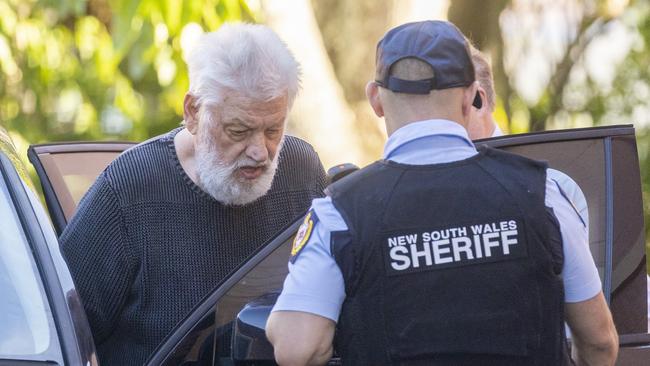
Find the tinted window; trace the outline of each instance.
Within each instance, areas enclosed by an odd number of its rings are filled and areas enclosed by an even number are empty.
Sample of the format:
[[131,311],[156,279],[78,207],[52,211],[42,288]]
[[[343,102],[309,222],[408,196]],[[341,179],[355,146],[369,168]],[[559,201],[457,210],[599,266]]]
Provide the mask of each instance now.
[[70,220],[74,213],[79,202],[85,193],[90,187],[98,176],[121,152],[83,152],[61,153],[51,153],[39,155],[41,162],[65,215],[66,220]]
[[504,148],[504,150],[523,155],[534,159],[547,161],[550,167],[569,175],[580,187],[586,197],[589,213],[589,230],[590,248],[602,282],[604,278],[605,258],[606,198],[605,191],[605,158],[603,142],[600,138],[592,140],[582,140],[544,143],[510,147]]
[[[234,365],[232,348],[234,324],[238,314],[251,301],[258,299],[275,290],[279,291],[288,272],[287,265],[293,236],[284,241],[258,264],[227,290],[212,309],[209,315],[205,316],[183,340],[176,346],[172,356],[166,360],[165,365],[175,365],[200,361],[200,365]],[[266,314],[262,318],[266,321]]]
[[0,325],[0,357],[33,355],[46,352],[50,347],[54,330],[49,316],[50,312],[43,290],[41,282],[26,239],[5,184],[0,186],[0,247]]
[[[586,197],[589,213],[589,228],[590,248],[603,285],[603,291],[610,304],[615,323],[619,334],[646,332],[648,321],[647,289],[645,269],[645,246],[642,199],[637,152],[633,135],[604,138],[540,143],[506,147],[502,149],[536,159],[548,161],[550,167],[566,173],[578,184]],[[612,246],[607,246],[608,240]]]

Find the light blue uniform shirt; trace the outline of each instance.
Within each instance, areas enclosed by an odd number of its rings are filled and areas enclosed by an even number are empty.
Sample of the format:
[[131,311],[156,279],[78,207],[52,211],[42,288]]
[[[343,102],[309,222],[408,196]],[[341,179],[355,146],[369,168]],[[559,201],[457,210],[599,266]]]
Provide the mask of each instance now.
[[[273,311],[300,311],[319,315],[337,321],[345,295],[344,281],[341,272],[330,251],[330,233],[334,231],[347,231],[347,225],[333,205],[330,197],[313,200],[312,207],[318,218],[310,237],[293,263],[289,263],[289,273]],[[565,288],[565,302],[580,302],[591,298],[601,291],[601,282],[588,245],[588,222],[586,201],[580,189],[572,179],[559,171],[547,169],[546,205],[552,208],[560,224],[564,253],[563,279]],[[478,153],[465,129],[457,123],[445,120],[430,120],[411,123],[394,132],[386,142],[383,159],[411,165],[445,163],[466,159]]]

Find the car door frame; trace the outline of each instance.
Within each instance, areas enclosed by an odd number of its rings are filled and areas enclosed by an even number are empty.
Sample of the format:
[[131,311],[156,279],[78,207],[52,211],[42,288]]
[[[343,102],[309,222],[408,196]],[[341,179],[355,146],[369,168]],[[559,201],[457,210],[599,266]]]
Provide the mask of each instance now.
[[163,340],[154,353],[149,359],[146,364],[150,366],[162,365],[171,356],[177,345],[181,343],[185,338],[189,336],[193,328],[214,309],[215,304],[234,286],[247,275],[250,271],[293,236],[300,226],[305,215],[302,215],[293,222],[288,225],[276,236],[263,245],[236,269],[232,273],[229,277],[223,279],[207,297],[191,311],[187,317],[181,321],[171,334]]
[[60,174],[56,175],[48,174],[47,165],[53,168],[55,163],[48,161],[50,154],[67,153],[115,152],[120,153],[138,144],[133,142],[66,142],[64,143],[53,143],[33,145],[28,148],[27,155],[29,160],[33,165],[40,180],[49,214],[57,234],[60,236],[67,225],[67,220],[64,213],[62,200],[66,200],[66,204],[70,204],[72,197],[59,197],[55,192],[53,180],[58,185],[65,185]]
[[[605,268],[612,268],[613,258],[614,230],[614,183],[612,155],[612,137],[634,135],[634,129],[633,125],[618,125],[616,126],[596,127],[566,130],[540,132],[508,136],[509,135],[488,139],[483,139],[475,141],[476,147],[485,146],[495,148],[534,144],[539,143],[584,140],[598,138],[604,138],[606,186],[605,188],[607,203],[606,213],[605,246]],[[612,271],[605,271],[603,282],[603,291],[607,302],[609,305],[611,301],[612,283]]]
[[[621,234],[621,229],[615,226],[615,217],[628,215],[627,208],[615,207],[614,202],[615,194],[620,194],[623,186],[630,186],[625,181],[630,178],[624,174],[614,174],[618,168],[613,159],[614,148],[612,139],[626,137],[634,137],[634,125],[622,125],[542,132],[485,139],[475,141],[477,146],[487,146],[496,148],[507,146],[529,145],[537,143],[556,141],[572,141],[599,138],[603,139],[605,159],[605,190],[606,194],[605,227],[605,261],[603,277],[603,294],[614,315],[616,310],[612,303],[614,270],[614,263],[618,263],[626,259],[616,258],[614,252],[614,240]],[[639,351],[644,349],[650,356],[650,329],[646,329],[646,333],[624,333],[619,335],[619,355],[627,359],[638,360],[639,355],[631,353],[634,348]],[[633,248],[633,244],[628,246],[626,253],[641,250],[645,252],[645,240],[637,244],[643,248]],[[634,270],[630,270],[626,281],[639,266],[645,271],[647,258],[645,253],[641,256],[645,259]],[[644,314],[648,315],[647,288],[644,281],[643,287],[645,296],[643,296],[646,306]],[[639,191],[641,188],[639,170],[638,153],[635,161],[630,163],[636,164]],[[641,220],[643,226],[643,211],[641,203]],[[645,227],[641,226],[641,232],[645,233]],[[643,199],[640,191],[639,198]]]
[[85,315],[73,314],[74,310],[70,308],[65,292],[61,284],[57,267],[51,254],[46,236],[43,230],[42,223],[35,212],[23,182],[12,163],[4,153],[0,152],[0,173],[3,177],[24,233],[31,250],[40,275],[44,290],[48,300],[56,329],[64,363],[72,365],[90,364],[97,365],[93,362],[95,353],[94,344],[80,341],[80,337],[90,334],[89,330],[83,333],[75,322],[85,321]]

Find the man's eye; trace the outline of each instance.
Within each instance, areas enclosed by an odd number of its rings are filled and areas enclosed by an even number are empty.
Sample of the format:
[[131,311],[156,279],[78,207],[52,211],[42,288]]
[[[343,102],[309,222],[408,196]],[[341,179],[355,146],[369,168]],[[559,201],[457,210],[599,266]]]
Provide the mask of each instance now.
[[230,130],[230,134],[236,137],[240,137],[244,136],[247,132],[247,130]]
[[273,137],[278,136],[280,134],[280,130],[267,130],[267,132],[266,132],[268,136]]

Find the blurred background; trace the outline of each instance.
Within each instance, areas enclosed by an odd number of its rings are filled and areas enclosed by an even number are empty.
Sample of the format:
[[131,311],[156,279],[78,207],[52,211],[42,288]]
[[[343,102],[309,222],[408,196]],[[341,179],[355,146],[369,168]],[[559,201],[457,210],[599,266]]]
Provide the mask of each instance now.
[[390,27],[409,21],[428,19],[447,19],[455,23],[492,62],[497,96],[496,119],[505,133],[512,133],[615,124],[635,124],[637,134],[646,212],[646,232],[650,226],[650,57],[650,0],[635,0],[301,0],[0,0],[0,123],[7,129],[23,158],[29,144],[73,140],[121,140],[140,141],[178,127],[182,117],[182,102],[189,83],[184,59],[199,34],[218,29],[223,22],[242,21],[268,24],[285,40],[303,66],[303,88],[290,117],[288,132],[308,140],[318,151],[326,167],[343,162],[365,165],[379,157],[386,137],[382,121],[375,117],[365,100],[364,86],[373,77],[375,44]]

